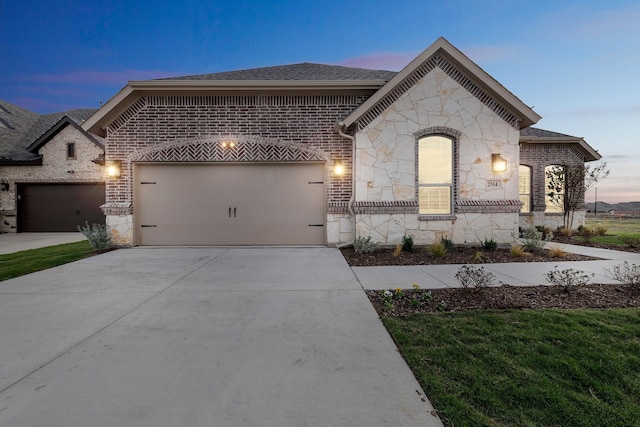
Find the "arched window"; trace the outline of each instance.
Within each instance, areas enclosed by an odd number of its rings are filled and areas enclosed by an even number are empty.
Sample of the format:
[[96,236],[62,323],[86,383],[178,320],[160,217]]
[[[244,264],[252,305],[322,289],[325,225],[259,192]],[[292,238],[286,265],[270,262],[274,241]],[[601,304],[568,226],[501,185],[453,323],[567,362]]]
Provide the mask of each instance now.
[[523,213],[531,213],[531,185],[532,181],[531,179],[532,167],[524,165],[519,165],[519,198],[523,205],[520,212]]
[[545,212],[550,213],[560,213],[564,212],[564,206],[565,182],[564,175],[565,171],[563,165],[550,165],[545,167]]
[[429,135],[419,139],[418,144],[418,191],[419,215],[451,215],[453,211],[454,153],[454,142],[451,138],[441,135]]

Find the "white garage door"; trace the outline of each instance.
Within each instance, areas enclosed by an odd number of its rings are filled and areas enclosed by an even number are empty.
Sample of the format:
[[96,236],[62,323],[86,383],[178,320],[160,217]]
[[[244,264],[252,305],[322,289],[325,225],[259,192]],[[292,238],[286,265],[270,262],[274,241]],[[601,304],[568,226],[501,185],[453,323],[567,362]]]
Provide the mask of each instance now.
[[325,243],[325,202],[324,165],[316,163],[295,164],[140,164],[136,170],[136,227],[139,245],[301,245]]

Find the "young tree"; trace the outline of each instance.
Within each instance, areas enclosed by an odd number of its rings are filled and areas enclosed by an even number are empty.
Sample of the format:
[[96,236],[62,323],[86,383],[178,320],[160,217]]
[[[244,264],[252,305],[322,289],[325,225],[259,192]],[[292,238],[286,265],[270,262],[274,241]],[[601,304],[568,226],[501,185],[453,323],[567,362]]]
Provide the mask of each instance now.
[[572,230],[575,212],[583,207],[585,195],[586,191],[608,176],[610,172],[607,168],[606,161],[596,165],[557,165],[547,170],[546,175],[548,181],[547,185],[548,195],[552,203],[563,209],[563,226]]

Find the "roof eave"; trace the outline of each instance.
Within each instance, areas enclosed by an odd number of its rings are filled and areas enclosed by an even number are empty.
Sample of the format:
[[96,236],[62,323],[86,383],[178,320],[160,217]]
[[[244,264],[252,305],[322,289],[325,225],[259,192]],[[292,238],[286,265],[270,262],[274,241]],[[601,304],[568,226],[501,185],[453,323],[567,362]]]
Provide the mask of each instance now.
[[433,55],[440,51],[459,66],[477,79],[482,86],[515,114],[520,120],[520,129],[536,124],[541,119],[539,115],[514,95],[445,39],[442,36],[406,66],[381,89],[351,114],[342,122],[346,128],[350,126],[369,110]]
[[99,148],[104,149],[104,145],[92,135],[85,131],[76,121],[65,115],[55,124],[50,128],[35,141],[27,147],[27,151],[31,152],[35,154],[37,151],[54,137],[69,124],[73,126],[91,141],[99,147]]
[[344,91],[348,90],[369,91],[377,91],[386,84],[387,80],[311,80],[307,81],[295,80],[250,80],[246,81],[230,80],[176,80],[164,79],[162,80],[129,81],[128,84],[83,123],[82,128],[86,131],[103,137],[106,136],[106,126],[137,99],[138,95],[153,93],[166,93],[179,92],[183,93],[200,92],[237,92],[242,93],[259,92],[263,93],[276,92],[317,91]]
[[585,156],[585,162],[600,160],[603,156],[582,138],[578,137],[543,137],[527,136],[520,139],[520,143],[541,144],[566,144],[577,145]]

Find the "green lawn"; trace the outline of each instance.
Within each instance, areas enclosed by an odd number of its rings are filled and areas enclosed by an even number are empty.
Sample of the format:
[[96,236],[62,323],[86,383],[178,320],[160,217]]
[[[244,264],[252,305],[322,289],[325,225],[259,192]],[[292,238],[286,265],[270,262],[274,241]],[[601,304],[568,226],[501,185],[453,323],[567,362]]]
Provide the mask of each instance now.
[[598,227],[602,227],[607,230],[606,235],[599,235],[593,236],[590,240],[596,243],[616,245],[625,245],[627,244],[619,239],[620,236],[631,236],[640,239],[640,218],[600,216],[588,216],[585,221],[585,225],[595,231]]
[[42,270],[78,260],[94,255],[93,249],[87,240],[73,243],[65,244],[49,247],[18,252],[12,254],[0,255],[0,281]]
[[640,425],[640,309],[603,309],[562,311],[556,310],[486,311],[417,315],[406,318],[382,318],[385,324],[430,400],[447,426],[625,426]]

